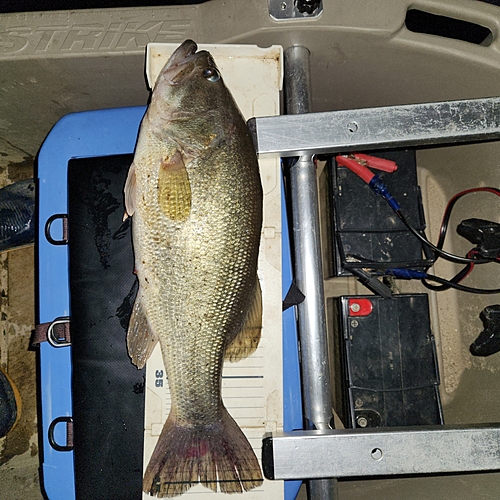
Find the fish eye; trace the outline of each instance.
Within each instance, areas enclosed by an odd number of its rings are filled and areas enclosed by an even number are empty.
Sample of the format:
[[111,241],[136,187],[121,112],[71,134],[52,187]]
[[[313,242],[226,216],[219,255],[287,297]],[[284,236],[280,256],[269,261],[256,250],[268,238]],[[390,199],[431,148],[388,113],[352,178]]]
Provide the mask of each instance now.
[[220,78],[220,74],[218,70],[216,68],[210,67],[211,68],[206,68],[203,72],[203,77],[209,81],[212,82],[217,82]]

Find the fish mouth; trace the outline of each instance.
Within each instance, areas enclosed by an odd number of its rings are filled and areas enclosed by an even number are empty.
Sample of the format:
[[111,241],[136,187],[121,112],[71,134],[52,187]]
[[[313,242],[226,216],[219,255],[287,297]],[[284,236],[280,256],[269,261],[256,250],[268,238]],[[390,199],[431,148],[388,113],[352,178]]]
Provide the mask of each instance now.
[[171,56],[166,65],[165,68],[167,70],[185,62],[190,59],[196,54],[198,46],[193,40],[188,39],[183,42],[174,52]]
[[193,40],[186,40],[176,49],[167,62],[162,71],[160,76],[166,80],[170,85],[179,85],[191,76],[197,66],[199,65],[198,60],[202,58],[210,58],[209,52],[201,51],[197,52],[198,46]]

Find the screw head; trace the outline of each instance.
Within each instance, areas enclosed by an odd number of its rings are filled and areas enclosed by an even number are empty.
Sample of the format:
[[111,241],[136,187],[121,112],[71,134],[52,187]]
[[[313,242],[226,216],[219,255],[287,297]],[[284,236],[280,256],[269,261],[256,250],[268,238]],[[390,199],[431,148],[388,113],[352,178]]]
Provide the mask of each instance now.
[[360,304],[356,302],[354,302],[350,304],[350,308],[352,312],[359,312],[361,308]]
[[367,427],[368,423],[367,417],[359,416],[356,420],[357,425],[362,428],[363,428]]

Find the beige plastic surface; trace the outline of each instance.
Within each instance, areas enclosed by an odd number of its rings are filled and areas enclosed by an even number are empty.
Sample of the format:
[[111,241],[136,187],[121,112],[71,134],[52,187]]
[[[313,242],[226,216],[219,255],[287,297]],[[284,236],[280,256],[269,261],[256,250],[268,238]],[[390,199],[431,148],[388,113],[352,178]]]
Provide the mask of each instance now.
[[[259,160],[264,196],[264,220],[260,247],[258,272],[262,290],[263,304],[263,326],[261,342],[256,352],[248,358],[235,363],[225,362],[223,370],[222,396],[227,409],[246,434],[260,459],[263,433],[283,429],[282,371],[281,366],[282,342],[281,327],[281,210],[280,167],[278,159]],[[225,82],[238,104],[245,118],[279,114],[280,86],[282,75],[282,47],[276,46],[265,49],[248,45],[200,45],[199,48],[207,50],[212,54]],[[170,408],[170,395],[159,344],[146,365],[146,398],[144,467],[148,462]],[[146,67],[150,85],[154,86],[157,76],[178,44],[149,44],[147,52]],[[262,487],[243,494],[245,500],[283,499],[283,482],[266,481]],[[221,493],[215,494],[199,484],[184,494],[181,498],[212,499],[227,499],[227,495]],[[144,493],[144,499],[152,498]]]
[[[56,121],[69,112],[100,108],[146,104],[149,93],[144,80],[144,51],[148,42],[171,42],[177,44],[189,37],[200,43],[280,45],[286,48],[294,44],[304,45],[311,50],[313,111],[321,111],[493,96],[500,96],[500,8],[473,0],[324,0],[324,11],[320,18],[277,23],[269,18],[267,0],[213,0],[197,6],[0,15],[0,168],[32,161],[45,136]],[[500,302],[499,296],[474,296],[449,291],[431,299],[433,327],[439,337],[445,419],[449,423],[500,421],[500,355],[480,359],[469,356],[468,346],[482,328],[478,313],[487,305]],[[435,239],[440,217],[448,199],[460,190],[481,185],[500,186],[500,144],[489,144],[431,148],[418,151],[419,174],[423,190],[430,236]],[[341,500],[413,500],[430,499],[499,499],[500,473],[478,475],[339,482]],[[407,31],[404,22],[408,8],[416,8],[436,14],[474,22],[489,28],[492,34],[490,46],[485,46]],[[457,204],[451,224],[449,248],[462,253],[468,248],[462,239],[452,234],[456,225],[465,217],[485,217],[499,222],[499,201],[492,195],[468,195]],[[478,286],[498,287],[498,271],[487,266],[475,270],[469,281]],[[331,296],[362,291],[355,282],[327,282],[326,290]],[[440,263],[437,272],[452,277],[453,271]]]

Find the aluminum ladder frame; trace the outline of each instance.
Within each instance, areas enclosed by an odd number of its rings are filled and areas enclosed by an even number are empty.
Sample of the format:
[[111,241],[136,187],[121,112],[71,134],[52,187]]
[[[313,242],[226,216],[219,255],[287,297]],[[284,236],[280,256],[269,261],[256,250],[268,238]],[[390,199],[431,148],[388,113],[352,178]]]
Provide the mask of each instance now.
[[294,46],[285,51],[285,98],[287,115],[251,119],[248,123],[259,156],[292,158],[289,177],[292,212],[295,267],[295,282],[306,298],[298,307],[298,328],[301,347],[303,401],[306,430],[271,434],[263,441],[263,466],[265,475],[270,479],[309,479],[309,497],[313,500],[332,500],[338,498],[335,478],[342,477],[441,473],[500,470],[500,423],[495,424],[335,430],[331,428],[332,404],[329,376],[322,266],[321,259],[316,171],[313,161],[313,155],[390,148],[500,140],[500,97],[315,113],[310,113],[310,82],[309,51],[306,47]]

